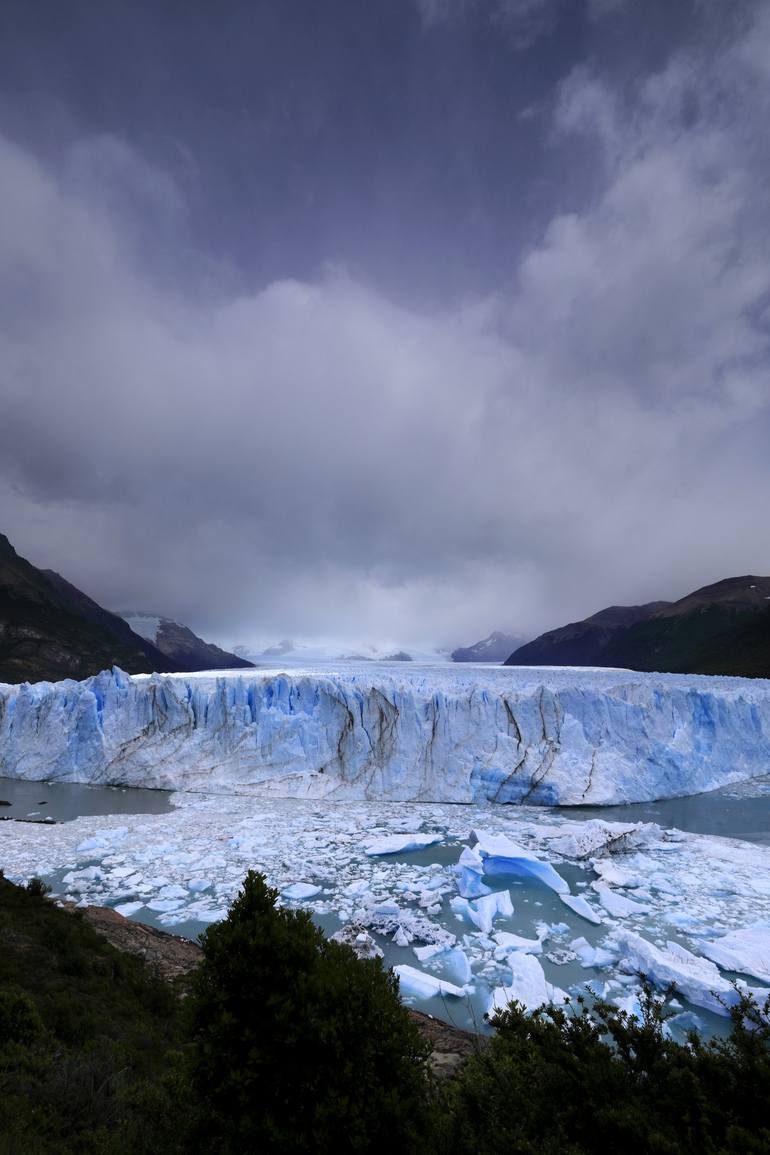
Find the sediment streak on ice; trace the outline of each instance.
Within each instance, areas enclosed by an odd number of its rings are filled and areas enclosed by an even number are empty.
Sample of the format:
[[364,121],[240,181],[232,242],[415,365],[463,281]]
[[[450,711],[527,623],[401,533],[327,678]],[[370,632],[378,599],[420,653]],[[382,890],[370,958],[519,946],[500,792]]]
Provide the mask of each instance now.
[[622,803],[695,793],[766,772],[770,761],[770,682],[574,669],[418,668],[395,672],[347,666],[336,670],[130,677],[117,670],[82,681],[0,687],[0,774],[12,777],[292,797],[549,804]]

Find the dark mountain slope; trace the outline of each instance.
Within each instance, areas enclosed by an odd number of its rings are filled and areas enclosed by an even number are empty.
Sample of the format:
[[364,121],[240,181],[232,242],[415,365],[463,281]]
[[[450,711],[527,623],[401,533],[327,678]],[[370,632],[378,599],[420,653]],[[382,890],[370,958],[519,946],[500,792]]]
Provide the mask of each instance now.
[[672,603],[654,603],[641,607],[613,607],[580,622],[549,632],[513,653],[505,663],[511,665],[600,665],[648,671],[770,677],[770,578],[748,575],[723,580],[697,590]]
[[727,579],[689,594],[646,621],[637,623],[609,644],[606,655],[609,665],[620,665],[635,669],[685,673],[710,673],[770,677],[770,578],[747,576]]
[[143,672],[169,668],[168,660],[126,626],[116,634],[107,628],[106,620],[115,618],[56,575],[56,581],[17,554],[6,537],[0,534],[0,681],[11,682],[81,678],[117,664],[129,672]]
[[654,602],[640,606],[613,606],[599,612],[588,618],[545,633],[531,642],[514,651],[506,661],[505,665],[561,665],[598,666],[616,664],[607,660],[607,648],[618,635],[623,635],[628,628],[638,622],[643,621],[668,605],[664,602]]
[[252,662],[204,641],[188,627],[169,618],[127,612],[119,620],[139,634],[175,664],[176,669],[184,671],[247,668],[255,668]]

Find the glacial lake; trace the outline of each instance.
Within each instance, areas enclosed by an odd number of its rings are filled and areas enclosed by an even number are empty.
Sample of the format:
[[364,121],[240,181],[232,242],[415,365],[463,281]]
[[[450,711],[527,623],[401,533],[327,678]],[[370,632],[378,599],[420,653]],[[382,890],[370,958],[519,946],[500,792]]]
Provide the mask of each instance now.
[[171,808],[169,791],[53,782],[31,782],[0,777],[0,818],[64,821],[87,816],[131,814],[156,814],[168,812]]

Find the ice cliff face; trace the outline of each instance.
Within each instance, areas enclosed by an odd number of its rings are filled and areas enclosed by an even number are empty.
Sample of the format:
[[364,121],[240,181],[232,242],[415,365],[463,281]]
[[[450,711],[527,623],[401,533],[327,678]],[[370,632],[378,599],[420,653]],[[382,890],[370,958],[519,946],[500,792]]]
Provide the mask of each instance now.
[[770,682],[573,669],[368,668],[347,666],[337,670],[130,677],[117,670],[82,681],[0,687],[0,775],[18,778],[293,796],[427,801],[559,804],[611,804],[690,794],[770,771]]

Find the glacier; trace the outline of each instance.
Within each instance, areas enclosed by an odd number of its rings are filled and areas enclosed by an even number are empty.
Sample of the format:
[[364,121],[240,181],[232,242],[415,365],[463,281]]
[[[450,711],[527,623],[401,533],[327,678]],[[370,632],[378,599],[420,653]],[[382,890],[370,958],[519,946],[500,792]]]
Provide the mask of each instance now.
[[17,778],[273,796],[362,800],[524,803],[543,805],[617,804],[697,793],[767,772],[770,767],[770,680],[646,674],[617,670],[452,667],[368,668],[363,665],[319,669],[234,671],[222,674],[129,676],[116,668],[85,680],[0,686],[0,775]]

